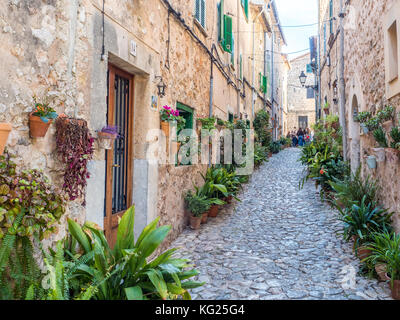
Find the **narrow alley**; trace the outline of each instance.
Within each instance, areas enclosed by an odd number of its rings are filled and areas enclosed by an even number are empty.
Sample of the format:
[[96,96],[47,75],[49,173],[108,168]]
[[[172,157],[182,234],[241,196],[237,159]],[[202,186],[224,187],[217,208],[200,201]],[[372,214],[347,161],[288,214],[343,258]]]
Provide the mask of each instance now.
[[375,279],[370,280],[356,274],[354,287],[352,278],[359,270],[359,261],[352,251],[352,244],[344,242],[341,235],[342,225],[336,218],[336,213],[326,204],[322,203],[312,181],[306,183],[303,189],[299,191],[299,182],[303,174],[303,168],[298,160],[300,153],[299,149],[289,148],[274,156],[255,172],[239,197],[242,201],[221,211],[217,218],[209,219],[208,223],[197,231],[187,228],[171,246],[183,248],[178,251],[180,255],[193,261],[200,273],[199,280],[207,283],[202,287],[192,290],[192,298],[208,300],[243,299],[247,300],[320,299],[338,300],[349,299],[390,299],[390,290],[386,283],[380,283]]

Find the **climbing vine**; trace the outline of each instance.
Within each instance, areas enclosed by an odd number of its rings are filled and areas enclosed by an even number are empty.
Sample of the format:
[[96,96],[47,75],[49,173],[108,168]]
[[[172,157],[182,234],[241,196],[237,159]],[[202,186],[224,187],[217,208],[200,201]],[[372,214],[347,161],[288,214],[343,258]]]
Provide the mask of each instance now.
[[56,150],[61,160],[65,165],[64,180],[63,189],[69,197],[70,200],[74,200],[81,197],[84,199],[82,205],[86,205],[85,196],[85,189],[87,184],[87,180],[90,176],[87,166],[90,160],[92,159],[94,150],[94,139],[90,133],[86,121],[61,117],[56,122]]

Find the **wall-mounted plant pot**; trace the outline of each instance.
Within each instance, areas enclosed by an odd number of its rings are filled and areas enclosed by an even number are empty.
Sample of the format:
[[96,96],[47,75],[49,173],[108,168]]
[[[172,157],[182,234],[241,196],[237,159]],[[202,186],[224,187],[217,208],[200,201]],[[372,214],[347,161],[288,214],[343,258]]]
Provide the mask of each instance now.
[[364,134],[368,134],[369,132],[369,130],[367,126],[363,123],[361,123],[361,125],[360,125],[362,130]]
[[385,132],[390,132],[391,130],[394,126],[394,121],[392,120],[388,120],[390,121],[384,121],[386,122],[382,123],[382,126]]
[[47,123],[43,121],[40,117],[36,116],[35,116],[31,113],[29,116],[29,118],[30,136],[33,138],[40,138],[45,137],[49,127],[51,124],[53,120],[50,119]]
[[367,164],[370,170],[371,169],[376,169],[377,164],[376,157],[374,156],[368,156],[366,160]]
[[330,112],[328,108],[324,108],[326,109],[323,109],[324,113],[327,115],[329,115]]
[[373,148],[374,154],[376,157],[376,161],[379,162],[384,162],[386,157],[386,155],[385,148]]
[[4,151],[5,146],[7,142],[10,131],[11,133],[12,128],[11,124],[7,123],[0,123],[0,155],[2,155]]
[[98,137],[98,142],[99,148],[103,149],[108,150],[112,149],[113,144],[117,137],[116,135],[109,133],[100,131],[100,132],[97,133]]
[[385,148],[386,156],[387,161],[390,163],[397,163],[399,161],[400,157],[400,150],[392,148]]
[[167,142],[169,138],[169,134],[170,128],[169,130],[170,125],[169,122],[165,121],[161,121],[161,129],[165,135],[167,139]]

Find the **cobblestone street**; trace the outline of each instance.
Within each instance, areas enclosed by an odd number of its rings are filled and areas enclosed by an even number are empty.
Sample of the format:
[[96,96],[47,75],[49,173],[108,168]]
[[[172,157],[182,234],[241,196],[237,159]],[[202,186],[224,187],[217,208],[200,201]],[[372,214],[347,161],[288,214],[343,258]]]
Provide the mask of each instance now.
[[[302,176],[303,168],[297,160],[299,156],[299,149],[289,148],[274,156],[255,172],[239,197],[243,201],[222,209],[217,218],[209,218],[208,223],[196,231],[187,228],[171,246],[184,248],[178,253],[183,257],[191,259],[200,273],[199,279],[207,284],[192,291],[192,299],[336,299],[391,299],[388,285],[356,275],[360,261],[354,257],[351,243],[345,243],[340,234],[342,224],[335,219],[336,214],[328,205],[321,203],[313,183],[306,183],[304,189],[299,190],[298,183]],[[351,275],[355,275],[355,283],[350,281],[343,285],[343,278],[352,279]]]

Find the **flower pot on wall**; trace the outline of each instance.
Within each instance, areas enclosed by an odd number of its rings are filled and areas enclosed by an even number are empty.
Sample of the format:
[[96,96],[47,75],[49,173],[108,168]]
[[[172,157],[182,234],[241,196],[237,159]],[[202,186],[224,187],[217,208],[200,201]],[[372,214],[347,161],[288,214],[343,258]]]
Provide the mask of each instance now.
[[40,138],[45,137],[49,127],[53,120],[49,120],[46,124],[45,122],[41,120],[41,118],[30,113],[29,118],[30,136],[33,138]]
[[7,142],[10,131],[11,133],[12,128],[11,124],[7,123],[0,123],[0,155],[2,155],[4,151],[5,146]]
[[361,123],[360,127],[361,127],[364,134],[368,134],[369,132],[369,130],[365,123]]
[[376,157],[376,161],[379,162],[384,162],[386,157],[386,155],[385,148],[373,148],[374,154]]
[[323,109],[325,114],[328,115],[329,115],[329,109],[327,108],[325,108]]
[[368,156],[366,161],[369,168],[370,169],[376,169],[376,157],[374,156]]
[[113,134],[105,132],[101,132],[101,131],[97,133],[98,135],[98,142],[99,148],[103,149],[108,150],[112,149],[112,147],[117,136]]
[[169,136],[169,130],[170,132],[169,126],[170,128],[169,122],[165,121],[161,121],[161,129],[164,133],[167,139],[168,142]]

